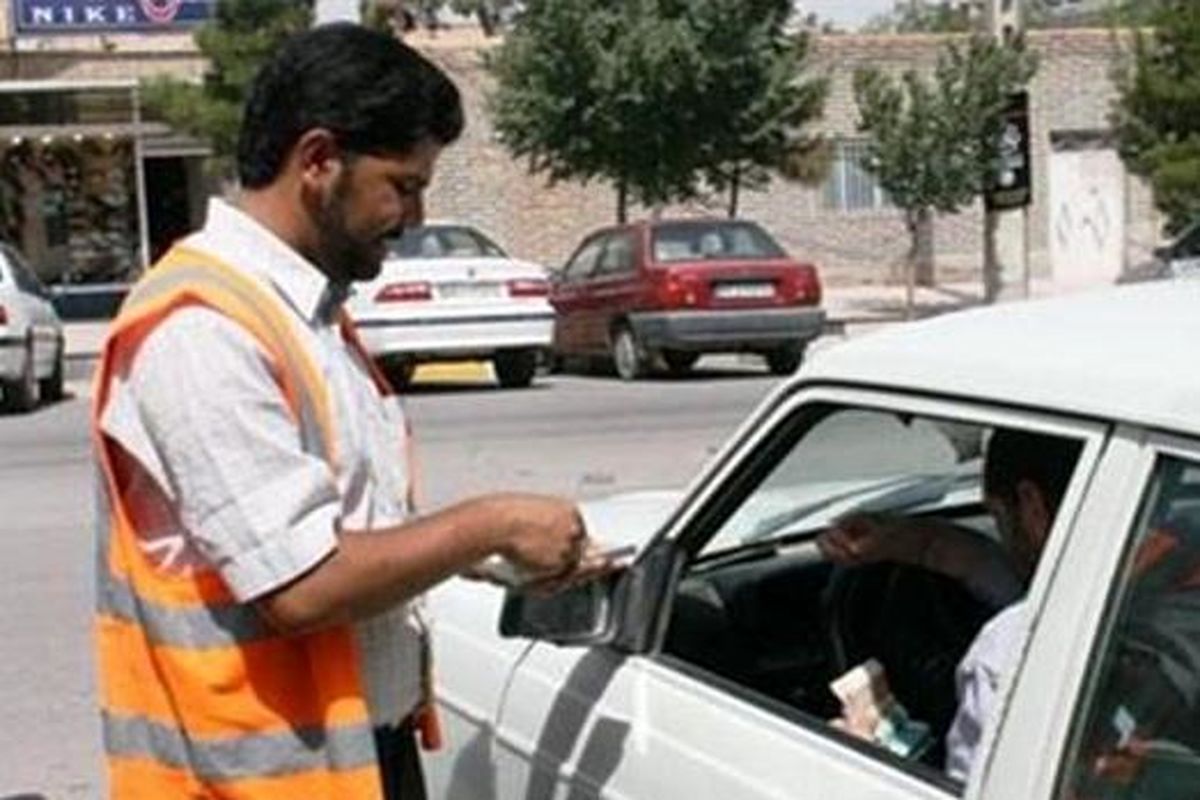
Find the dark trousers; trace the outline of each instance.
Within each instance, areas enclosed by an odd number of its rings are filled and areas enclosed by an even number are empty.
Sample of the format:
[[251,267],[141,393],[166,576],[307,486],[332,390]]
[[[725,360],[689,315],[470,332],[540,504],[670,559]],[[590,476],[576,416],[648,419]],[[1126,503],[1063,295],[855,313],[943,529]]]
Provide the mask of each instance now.
[[385,796],[386,800],[426,800],[426,793],[415,731],[410,720],[406,720],[399,725],[376,728],[374,733]]

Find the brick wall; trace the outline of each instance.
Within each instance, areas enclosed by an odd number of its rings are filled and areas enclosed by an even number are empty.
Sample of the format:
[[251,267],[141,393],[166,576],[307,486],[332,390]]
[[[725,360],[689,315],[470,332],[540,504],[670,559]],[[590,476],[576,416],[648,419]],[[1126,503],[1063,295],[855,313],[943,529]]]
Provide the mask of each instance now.
[[[437,217],[465,219],[489,228],[515,252],[548,264],[561,264],[584,232],[614,220],[615,196],[607,185],[546,187],[540,178],[532,177],[493,140],[483,99],[489,83],[481,68],[480,49],[489,45],[466,33],[421,38],[413,42],[452,73],[466,97],[470,127],[465,140],[446,154],[430,198],[431,213]],[[1052,131],[1106,131],[1110,106],[1117,93],[1109,75],[1122,46],[1110,31],[1077,29],[1034,32],[1029,40],[1041,63],[1031,89],[1035,199],[1030,211],[1030,253],[1035,275],[1049,272],[1048,174]],[[741,214],[762,221],[793,253],[818,262],[830,283],[897,280],[909,241],[902,221],[895,211],[837,212],[824,208],[820,189],[776,181],[766,191],[743,194]],[[894,72],[932,67],[946,38],[931,35],[842,36],[815,39],[811,70],[830,79],[830,92],[820,130],[833,137],[855,137],[857,116],[850,82],[858,66],[873,65]],[[938,219],[936,226],[939,275],[948,279],[977,277],[982,259],[982,211],[979,205],[960,214]],[[1141,258],[1158,237],[1158,222],[1147,188],[1129,178],[1129,259]],[[723,213],[725,198],[716,196],[706,205],[667,209],[663,213]]]
[[[430,217],[466,220],[490,231],[515,254],[549,265],[561,265],[585,232],[615,220],[616,193],[605,183],[547,185],[541,177],[533,177],[496,142],[485,104],[490,82],[482,66],[482,52],[493,44],[470,28],[417,36],[410,41],[447,70],[463,92],[469,123],[463,140],[445,153],[428,202]],[[1048,273],[1048,173],[1052,132],[1105,131],[1115,90],[1109,75],[1122,46],[1108,30],[1069,30],[1034,32],[1029,39],[1041,62],[1031,90],[1035,200],[1030,215],[1030,248],[1035,274]],[[778,181],[763,191],[743,194],[741,214],[762,221],[794,254],[819,263],[829,283],[886,281],[898,278],[908,244],[907,232],[895,211],[837,212],[825,208],[820,189]],[[6,64],[0,75],[25,78],[95,79],[169,74],[198,80],[205,66],[187,36],[112,36],[46,40],[36,49],[0,56]],[[946,38],[931,35],[841,36],[815,38],[811,70],[830,79],[830,93],[820,130],[831,137],[855,137],[857,114],[850,84],[858,66],[874,65],[893,72],[931,68]],[[981,261],[982,213],[978,207],[936,221],[939,276],[946,279],[977,277]],[[1129,259],[1140,259],[1158,239],[1158,221],[1147,189],[1131,177],[1127,199]],[[725,197],[714,197],[708,202],[662,212],[723,214]],[[631,216],[645,215],[648,210],[633,208]]]

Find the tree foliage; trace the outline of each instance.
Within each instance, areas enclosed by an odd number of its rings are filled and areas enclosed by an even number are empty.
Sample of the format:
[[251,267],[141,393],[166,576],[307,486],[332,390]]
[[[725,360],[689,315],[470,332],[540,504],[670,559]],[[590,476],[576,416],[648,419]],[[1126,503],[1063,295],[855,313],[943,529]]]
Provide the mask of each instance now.
[[208,60],[209,66],[202,85],[169,78],[155,78],[144,85],[143,92],[147,108],[177,129],[193,134],[212,143],[216,171],[228,177],[235,150],[242,107],[249,85],[261,64],[286,38],[310,26],[312,18],[312,0],[219,0],[213,18],[195,33],[196,46]]
[[1120,96],[1114,115],[1123,158],[1131,171],[1146,178],[1153,187],[1156,203],[1167,216],[1168,229],[1177,231],[1200,216],[1200,5],[1190,0],[1172,0],[1155,4],[1150,17],[1153,31],[1136,33],[1131,66],[1119,78]]
[[1022,48],[1004,48],[989,38],[973,37],[963,46],[950,42],[942,52],[930,79],[911,69],[897,78],[873,68],[856,72],[853,87],[860,116],[859,129],[867,135],[867,169],[875,175],[892,203],[904,211],[906,223],[913,239],[912,260],[916,258],[921,225],[928,225],[933,212],[954,213],[983,193],[1003,123],[1003,114],[1011,95],[1029,81],[1037,67],[1033,56]]
[[556,180],[608,181],[618,188],[618,217],[623,216],[627,197],[648,206],[692,199],[701,194],[705,177],[721,188],[732,185],[735,175],[755,182],[797,160],[809,143],[800,132],[803,124],[819,113],[824,95],[823,83],[799,81],[805,48],[785,39],[781,29],[791,7],[787,0],[530,0],[503,44],[488,62],[498,84],[491,101],[496,131],[514,156],[526,160],[531,172]]
[[809,37],[784,35],[783,31],[793,11],[788,0],[710,0],[704,14],[698,14],[693,25],[705,57],[697,80],[705,89],[705,130],[709,133],[702,173],[710,187],[730,194],[729,215],[736,216],[739,190],[763,188],[775,174],[809,183],[822,180],[828,165],[822,140],[806,131],[807,124],[821,116],[829,84],[824,79],[799,80],[808,55]]

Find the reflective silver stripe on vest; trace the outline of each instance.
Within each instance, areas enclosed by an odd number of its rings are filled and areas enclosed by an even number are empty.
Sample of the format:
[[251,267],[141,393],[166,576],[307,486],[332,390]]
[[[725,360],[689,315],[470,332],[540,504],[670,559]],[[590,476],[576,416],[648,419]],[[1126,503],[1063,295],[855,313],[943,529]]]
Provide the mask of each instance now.
[[102,720],[106,752],[112,757],[143,758],[190,772],[202,780],[214,783],[245,779],[279,777],[311,771],[347,771],[375,765],[376,753],[372,729],[368,723],[336,727],[291,729],[280,733],[205,738],[192,736],[173,727],[135,717],[121,716],[105,713]]
[[284,367],[288,374],[295,376],[299,399],[300,434],[305,451],[332,461],[331,444],[324,441],[315,399],[309,395],[309,387],[302,379],[303,372],[300,367],[302,357],[295,351],[293,335],[279,329],[274,317],[259,310],[262,298],[270,298],[269,292],[249,290],[243,285],[228,278],[217,269],[199,264],[172,266],[160,272],[151,272],[146,279],[136,285],[124,304],[122,311],[129,310],[190,285],[205,284],[225,291],[241,299],[246,307],[259,315],[259,319],[272,336],[272,342],[283,355],[286,362]]
[[187,608],[174,608],[151,602],[144,597],[136,596],[128,583],[114,577],[106,567],[98,573],[98,612],[139,625],[152,644],[195,649],[225,647],[278,637],[278,633],[273,630],[252,605],[233,602],[217,606],[210,605]]

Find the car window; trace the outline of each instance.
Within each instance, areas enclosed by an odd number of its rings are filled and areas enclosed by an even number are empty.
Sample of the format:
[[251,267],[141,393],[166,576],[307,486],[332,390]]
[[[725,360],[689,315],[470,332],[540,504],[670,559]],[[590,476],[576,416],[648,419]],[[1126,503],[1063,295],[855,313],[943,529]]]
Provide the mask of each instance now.
[[577,281],[584,280],[593,273],[608,237],[604,236],[597,236],[583,245],[570,260],[563,271],[563,278],[568,281]]
[[927,419],[902,418],[886,410],[840,409],[819,419],[781,459],[759,486],[729,518],[704,548],[705,555],[737,547],[749,542],[783,538],[824,527],[839,516],[857,510],[916,508],[936,503],[956,491],[978,501],[983,429],[974,426],[952,425]]
[[[718,677],[747,699],[855,750],[864,750],[903,771],[953,791],[963,787],[948,771],[949,735],[958,714],[957,669],[985,624],[1020,598],[1026,585],[1007,524],[993,516],[995,498],[984,496],[984,472],[1000,474],[1018,442],[1023,456],[1058,451],[1059,498],[1076,474],[1083,439],[870,408],[809,403],[778,424],[697,517],[693,556],[677,587],[667,628],[663,654]],[[879,556],[833,566],[816,543],[817,536],[846,519],[865,519],[889,533]],[[869,674],[880,704],[871,726],[850,731],[845,723],[857,706],[841,697],[839,678]],[[964,575],[936,570],[927,553],[949,547],[974,554]]]
[[610,275],[634,272],[634,249],[632,233],[627,232],[619,232],[609,236],[598,263],[597,274]]
[[1063,798],[1138,798],[1142,800],[1171,800],[1194,797],[1200,781],[1200,464],[1164,456],[1156,467],[1132,535],[1134,540],[1122,567],[1110,603],[1109,622],[1077,720],[1077,735],[1059,796]]
[[655,227],[652,236],[652,249],[655,261],[661,263],[722,258],[744,260],[784,258],[785,254],[781,247],[759,226],[746,222],[688,222],[684,223],[664,223]]
[[425,226],[407,230],[401,237],[389,243],[389,250],[395,256],[401,258],[507,257],[501,248],[477,230],[463,226]]

